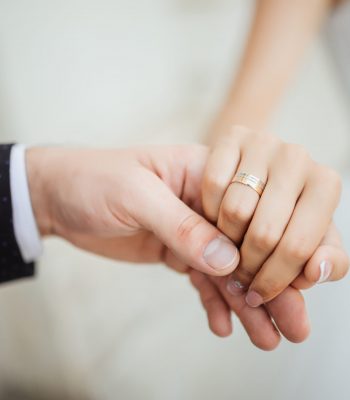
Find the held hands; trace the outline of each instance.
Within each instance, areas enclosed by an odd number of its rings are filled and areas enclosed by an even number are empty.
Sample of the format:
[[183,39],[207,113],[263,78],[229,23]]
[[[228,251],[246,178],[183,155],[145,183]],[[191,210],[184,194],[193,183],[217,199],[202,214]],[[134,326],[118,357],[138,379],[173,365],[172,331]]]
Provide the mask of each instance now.
[[[210,326],[213,332],[224,337],[232,332],[230,310],[234,311],[241,320],[253,342],[260,348],[271,349],[277,346],[280,337],[271,320],[272,316],[280,332],[290,340],[297,342],[305,339],[309,330],[301,295],[297,289],[305,289],[319,282],[341,279],[347,272],[349,262],[338,233],[331,222],[332,216],[339,199],[340,187],[339,179],[334,172],[313,162],[301,147],[284,143],[275,137],[235,126],[229,135],[219,141],[210,154],[203,179],[202,191],[204,214],[240,247],[240,262],[230,278],[209,278],[195,271],[191,272],[191,281],[200,293],[202,302],[207,312]],[[255,175],[267,183],[261,197],[249,187],[238,183],[231,183],[237,171]]]
[[[309,331],[304,302],[297,288],[309,286],[320,278],[320,262],[324,260],[333,266],[330,279],[339,279],[346,273],[347,257],[338,241],[337,235],[331,230],[326,233],[338,196],[338,181],[332,173],[313,163],[305,154],[295,163],[298,147],[285,145],[270,137],[267,142],[264,136],[240,129],[234,131],[226,145],[219,145],[210,156],[203,181],[203,174],[208,155],[206,148],[198,146],[149,147],[124,150],[82,150],[51,148],[34,148],[27,151],[27,172],[34,212],[42,235],[57,234],[80,248],[111,258],[135,262],[164,262],[177,271],[186,272],[191,267],[191,280],[200,292],[213,332],[224,336],[231,332],[230,309],[238,315],[252,340],[258,347],[269,349],[276,347],[279,337],[272,318],[282,334],[292,341],[302,341]],[[268,181],[261,200],[251,188],[236,184],[228,185],[238,168]],[[237,286],[249,287],[261,296],[263,302],[275,299],[254,309],[247,304],[242,289],[236,291]],[[259,233],[274,233],[275,245],[264,246],[255,240],[255,227],[265,228]],[[209,219],[218,224],[218,229],[202,217],[203,213],[200,196],[202,180],[204,210]],[[239,264],[239,254],[232,240],[241,246],[242,260]],[[230,273],[239,265],[232,278],[219,278]],[[301,243],[303,252],[294,253],[297,243]],[[244,213],[233,212],[235,206]],[[235,296],[226,290],[227,285]],[[236,197],[242,201],[242,208]]]
[[149,147],[120,150],[101,150],[50,148],[32,148],[27,151],[27,171],[32,204],[41,235],[55,234],[84,249],[110,258],[135,262],[164,262],[178,271],[186,271],[189,266],[206,274],[219,276],[229,274],[238,265],[239,253],[235,245],[215,227],[201,216],[200,185],[208,151],[202,146],[174,146],[172,147]]
[[[335,172],[312,161],[303,148],[298,145],[284,143],[275,136],[252,131],[242,127],[234,127],[229,135],[217,143],[208,160],[203,180],[203,203],[204,213],[211,221],[216,222],[219,229],[240,247],[241,260],[228,284],[232,294],[240,294],[248,289],[247,302],[254,308],[274,298],[293,282],[299,289],[321,280],[342,278],[346,270],[347,259],[337,251],[333,251],[329,254],[321,249],[314,254],[328,231],[327,240],[333,241],[339,244],[339,239],[330,225],[334,211],[338,203],[342,184]],[[266,185],[261,197],[248,186],[237,183],[232,183],[235,173],[246,172],[260,178]],[[303,275],[294,281],[304,271]]]

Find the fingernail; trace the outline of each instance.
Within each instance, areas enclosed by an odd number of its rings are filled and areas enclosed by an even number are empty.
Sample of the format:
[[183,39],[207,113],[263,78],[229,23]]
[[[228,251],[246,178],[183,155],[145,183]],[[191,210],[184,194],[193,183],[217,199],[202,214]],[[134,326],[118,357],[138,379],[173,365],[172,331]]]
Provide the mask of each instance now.
[[232,265],[235,260],[237,256],[237,249],[227,238],[219,237],[209,242],[203,254],[203,256],[208,265],[217,270],[225,269]]
[[232,277],[228,280],[227,285],[227,290],[230,294],[235,296],[240,295],[244,292],[245,286],[238,280],[236,280]]
[[319,266],[320,272],[319,278],[317,282],[319,284],[324,282],[327,281],[332,271],[333,266],[332,265],[329,261],[323,260],[320,264]]
[[262,303],[263,305],[263,299],[261,296],[261,295],[254,291],[249,291],[246,297],[246,303],[251,307],[259,307]]

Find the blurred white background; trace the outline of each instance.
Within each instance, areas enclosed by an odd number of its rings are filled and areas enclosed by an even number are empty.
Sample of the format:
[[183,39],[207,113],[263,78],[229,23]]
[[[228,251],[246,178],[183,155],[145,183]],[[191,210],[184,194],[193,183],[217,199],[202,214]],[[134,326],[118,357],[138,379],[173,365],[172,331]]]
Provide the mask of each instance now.
[[[314,331],[308,341],[300,346],[283,342],[277,351],[266,353],[254,348],[237,322],[233,336],[225,340],[214,337],[207,328],[205,315],[186,277],[179,276],[162,267],[123,265],[85,254],[56,239],[49,239],[35,280],[3,286],[0,291],[0,398],[5,399],[189,400],[234,399],[348,399],[350,390],[349,376],[350,358],[350,299],[349,278],[339,283],[315,288],[306,295]],[[0,142],[16,140],[27,143],[68,143],[103,146],[125,146],[130,144],[188,142],[201,140],[223,97],[242,50],[254,3],[249,0],[141,0],[134,2],[115,0],[0,0]],[[272,129],[287,140],[304,144],[317,159],[346,173],[349,159],[350,107],[330,51],[327,35],[323,34],[310,51],[277,114]],[[350,250],[349,213],[345,206],[350,197],[350,190],[347,185],[338,219]]]

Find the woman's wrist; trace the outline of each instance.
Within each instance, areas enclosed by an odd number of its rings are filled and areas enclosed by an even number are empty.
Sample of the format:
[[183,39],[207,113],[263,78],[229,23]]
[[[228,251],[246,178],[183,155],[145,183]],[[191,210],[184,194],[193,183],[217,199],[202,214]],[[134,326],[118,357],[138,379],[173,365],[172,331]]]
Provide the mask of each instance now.
[[266,130],[270,119],[270,113],[263,112],[252,104],[251,107],[241,104],[235,100],[231,100],[225,104],[219,113],[209,131],[206,141],[209,145],[213,145],[222,137],[229,134],[233,126],[249,126],[252,130],[264,131]]

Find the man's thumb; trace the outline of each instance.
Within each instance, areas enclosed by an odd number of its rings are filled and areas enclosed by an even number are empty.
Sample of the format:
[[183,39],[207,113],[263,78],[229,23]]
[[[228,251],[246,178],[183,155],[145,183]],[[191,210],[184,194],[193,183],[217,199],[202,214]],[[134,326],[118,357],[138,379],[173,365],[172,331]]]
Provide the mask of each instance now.
[[138,218],[146,228],[150,230],[182,261],[191,267],[206,274],[220,276],[226,275],[232,272],[237,266],[239,262],[239,253],[232,241],[225,236],[214,226],[180,200],[174,194],[163,182],[159,181],[156,185],[156,190],[147,190],[147,194],[143,200],[142,209],[138,213]]

